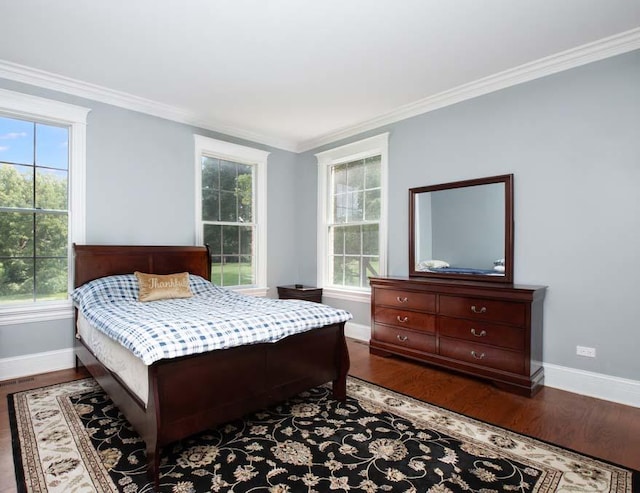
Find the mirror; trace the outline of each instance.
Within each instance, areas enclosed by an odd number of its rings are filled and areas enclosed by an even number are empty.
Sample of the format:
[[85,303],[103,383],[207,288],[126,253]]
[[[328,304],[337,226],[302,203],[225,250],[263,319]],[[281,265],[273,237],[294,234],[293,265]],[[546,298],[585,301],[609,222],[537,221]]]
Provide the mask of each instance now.
[[513,282],[513,174],[496,176],[409,189],[409,276],[476,280],[509,283]]

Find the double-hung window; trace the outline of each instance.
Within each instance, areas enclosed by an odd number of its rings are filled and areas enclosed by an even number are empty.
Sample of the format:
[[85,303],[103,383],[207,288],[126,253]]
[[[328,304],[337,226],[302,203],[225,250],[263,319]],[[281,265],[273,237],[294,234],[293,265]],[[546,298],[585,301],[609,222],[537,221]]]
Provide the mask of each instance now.
[[266,168],[268,152],[196,135],[196,240],[197,244],[208,244],[212,254],[212,282],[217,285],[241,289],[246,292],[262,295],[266,294]]
[[0,90],[0,309],[5,323],[18,323],[70,316],[68,293],[71,287],[71,242],[84,242],[84,180],[86,117],[88,109],[4,90]]
[[369,289],[368,277],[386,274],[386,186],[388,143],[388,134],[384,134],[316,154],[318,165],[319,191],[318,196],[320,216],[318,223],[318,281],[329,296],[366,299]]

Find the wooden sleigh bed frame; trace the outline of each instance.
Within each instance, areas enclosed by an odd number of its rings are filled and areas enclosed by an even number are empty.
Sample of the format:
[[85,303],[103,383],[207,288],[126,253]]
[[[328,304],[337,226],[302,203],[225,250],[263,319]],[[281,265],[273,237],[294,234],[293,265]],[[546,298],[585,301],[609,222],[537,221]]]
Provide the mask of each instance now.
[[[160,448],[170,443],[284,400],[310,388],[333,381],[333,397],[344,402],[346,398],[346,378],[349,366],[349,358],[344,333],[344,322],[287,337],[277,342],[249,345],[195,355],[157,361],[148,367],[149,402],[144,403],[113,373],[105,367],[78,336],[75,343],[76,364],[85,366],[146,443],[148,476],[158,490],[159,486]],[[167,274],[187,271],[211,280],[211,259],[208,247],[129,246],[74,245],[75,261],[74,287],[101,277],[138,271],[159,274]]]

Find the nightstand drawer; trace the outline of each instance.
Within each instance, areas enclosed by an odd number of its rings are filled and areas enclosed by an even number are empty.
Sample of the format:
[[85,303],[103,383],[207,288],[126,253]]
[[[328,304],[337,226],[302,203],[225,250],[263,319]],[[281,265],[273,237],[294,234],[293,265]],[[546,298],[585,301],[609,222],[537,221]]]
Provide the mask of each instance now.
[[479,343],[519,350],[523,350],[524,346],[525,336],[524,329],[518,327],[502,326],[484,322],[459,318],[439,317],[439,335],[444,336],[458,338]]
[[375,324],[373,336],[377,341],[423,352],[435,353],[435,336],[419,332]]
[[375,304],[401,308],[419,310],[429,312],[435,312],[435,295],[427,293],[420,293],[408,291],[385,289],[374,289]]
[[451,296],[440,296],[439,313],[446,316],[471,318],[481,320],[489,320],[513,324],[520,326],[525,325],[525,305],[521,303],[505,301]]
[[489,346],[445,337],[440,337],[439,355],[462,361],[464,361],[478,365],[521,374],[524,372],[524,356],[522,352],[510,351]]
[[384,307],[376,307],[375,312],[375,322],[385,324],[391,325],[403,328],[408,328],[430,333],[435,333],[435,315],[431,314]]

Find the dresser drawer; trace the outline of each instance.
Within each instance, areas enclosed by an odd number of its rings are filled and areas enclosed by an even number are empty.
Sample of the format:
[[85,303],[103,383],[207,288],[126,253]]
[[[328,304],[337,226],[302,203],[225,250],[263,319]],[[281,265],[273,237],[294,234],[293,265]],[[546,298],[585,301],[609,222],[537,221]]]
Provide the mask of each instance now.
[[419,332],[375,324],[373,336],[377,341],[423,352],[435,353],[435,336]]
[[374,315],[376,323],[387,324],[404,328],[409,328],[435,334],[435,315],[431,314],[384,307],[376,307]]
[[478,365],[521,374],[524,372],[524,354],[521,352],[511,351],[481,344],[443,337],[441,337],[440,342],[439,355],[462,361],[464,361]]
[[399,290],[385,289],[374,289],[375,304],[380,305],[425,311],[430,312],[435,312],[435,294]]
[[445,336],[468,340],[477,343],[487,344],[511,349],[524,350],[525,333],[524,329],[518,327],[502,326],[484,322],[459,318],[440,317],[438,322],[439,332],[440,336]]
[[507,323],[522,326],[525,322],[525,306],[523,303],[475,298],[451,296],[440,296],[439,313],[442,315],[470,318],[481,320],[489,320]]

